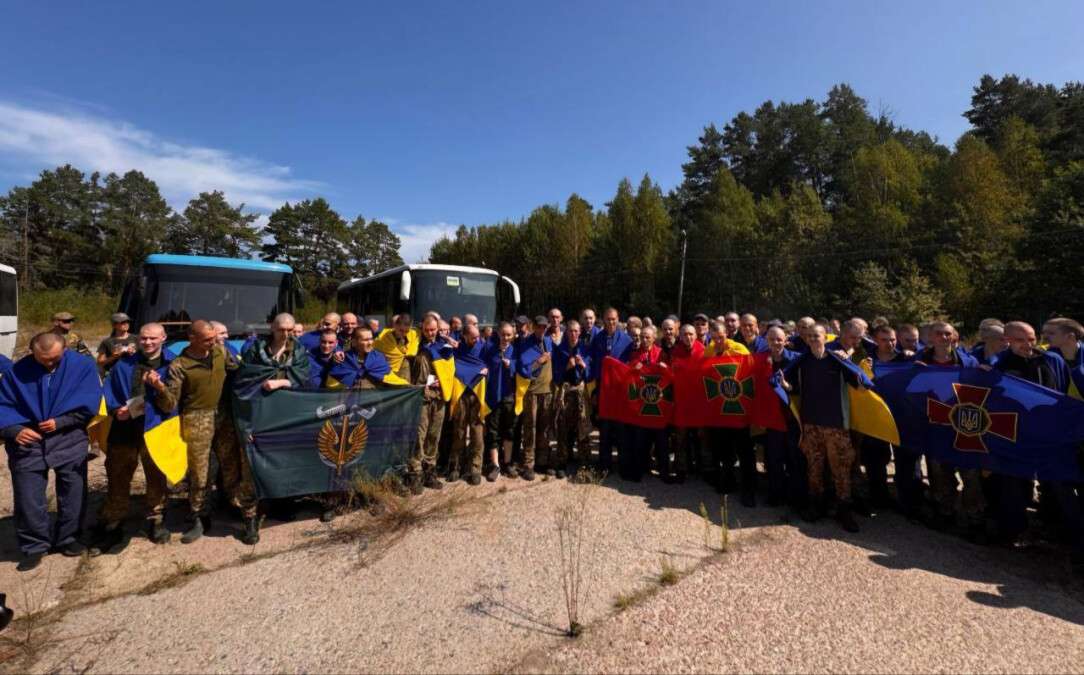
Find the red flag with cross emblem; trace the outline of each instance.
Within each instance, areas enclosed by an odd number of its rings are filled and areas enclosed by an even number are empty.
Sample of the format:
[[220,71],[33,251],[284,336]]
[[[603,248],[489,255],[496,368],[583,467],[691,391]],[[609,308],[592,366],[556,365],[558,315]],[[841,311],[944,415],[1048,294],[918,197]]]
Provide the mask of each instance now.
[[668,367],[649,365],[637,370],[612,357],[606,357],[603,366],[599,396],[599,417],[647,428],[660,429],[671,424],[674,411],[674,398],[673,375]]
[[765,399],[774,395],[770,388],[764,367],[759,369],[751,355],[731,355],[704,359],[696,363],[693,367],[682,369],[675,378],[675,388],[678,405],[675,411],[674,422],[677,426],[692,427],[724,427],[739,428],[752,425],[773,426],[764,424]]

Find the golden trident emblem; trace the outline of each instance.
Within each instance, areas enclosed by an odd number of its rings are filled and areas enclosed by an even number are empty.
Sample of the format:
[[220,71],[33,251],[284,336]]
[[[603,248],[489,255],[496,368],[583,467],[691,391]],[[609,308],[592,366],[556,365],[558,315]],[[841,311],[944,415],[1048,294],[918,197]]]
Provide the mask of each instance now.
[[364,417],[350,430],[350,414],[343,415],[341,432],[337,432],[331,420],[327,420],[321,430],[317,440],[318,448],[322,456],[335,466],[337,476],[341,476],[343,467],[354,460],[362,454],[367,443],[368,431]]

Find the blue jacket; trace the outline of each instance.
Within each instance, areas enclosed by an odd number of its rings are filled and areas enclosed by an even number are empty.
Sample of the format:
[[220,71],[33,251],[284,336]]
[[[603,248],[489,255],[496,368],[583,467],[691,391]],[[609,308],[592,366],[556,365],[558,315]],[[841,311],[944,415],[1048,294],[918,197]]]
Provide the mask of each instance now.
[[588,381],[598,381],[601,375],[603,361],[607,355],[624,361],[628,352],[632,347],[632,341],[626,332],[617,329],[611,337],[604,330],[597,333],[591,342],[589,349],[591,364],[588,376]]
[[[486,386],[486,402],[491,410],[495,410],[502,400],[515,398],[515,382],[516,352],[515,343],[510,343],[503,351],[498,343],[488,345],[483,357],[488,371]],[[504,359],[508,359],[511,364],[506,368],[504,364]]]
[[[1077,362],[1075,366],[1071,366],[1066,362],[1071,379],[1079,394],[1084,395],[1084,342],[1078,342],[1078,347]],[[1047,350],[1047,352],[1063,356],[1059,348],[1052,347]]]

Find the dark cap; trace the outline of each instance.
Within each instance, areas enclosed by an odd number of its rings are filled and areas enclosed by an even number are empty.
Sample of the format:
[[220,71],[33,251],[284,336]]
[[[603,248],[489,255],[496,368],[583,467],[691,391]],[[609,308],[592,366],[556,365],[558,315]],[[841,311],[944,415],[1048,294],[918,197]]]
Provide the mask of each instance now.
[[548,327],[549,323],[547,317],[543,315],[537,315],[533,321],[534,326],[539,326]]
[[53,318],[54,321],[75,321],[75,316],[69,312],[65,311],[54,313]]
[[709,322],[710,320],[706,314],[702,313],[697,313],[693,318],[694,322],[698,321],[702,321]]
[[130,323],[130,317],[126,313],[118,312],[111,315],[111,323],[115,324],[122,323]]
[[526,315],[518,315],[514,320],[517,325],[525,325],[531,322]]

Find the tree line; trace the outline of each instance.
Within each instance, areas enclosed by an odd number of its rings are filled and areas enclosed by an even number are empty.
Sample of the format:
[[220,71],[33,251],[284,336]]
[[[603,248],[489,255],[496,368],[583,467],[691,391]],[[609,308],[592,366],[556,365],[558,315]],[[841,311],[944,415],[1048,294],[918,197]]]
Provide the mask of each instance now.
[[683,247],[686,251],[683,312],[735,310],[792,318],[800,314],[886,316],[901,322],[947,317],[972,330],[984,316],[1019,317],[1037,321],[1055,314],[1084,315],[1084,301],[1076,291],[1084,244],[1084,86],[1075,82],[1058,87],[1008,75],[998,79],[986,74],[973,89],[970,108],[962,113],[971,126],[950,149],[928,134],[897,125],[887,113],[872,114],[866,101],[845,83],[834,86],[823,101],[765,102],[753,112],[740,112],[721,128],[710,123],[688,151],[681,184],[666,193],[646,174],[635,188],[627,178],[618,184],[614,198],[598,209],[574,193],[563,205],[542,205],[521,220],[466,227],[432,245],[430,261],[492,267],[520,282],[528,311],[612,304],[625,311],[659,316],[677,309]]
[[257,214],[246,211],[244,204],[231,205],[221,191],[204,192],[190,200],[182,212],[172,210],[154,181],[135,169],[122,175],[85,173],[69,165],[42,172],[30,186],[13,188],[0,199],[0,259],[17,269],[23,289],[77,288],[116,294],[149,254],[158,252],[243,258],[255,256],[292,265],[309,294],[325,302],[332,298],[338,283],[351,276],[363,276],[400,263],[400,240],[385,223],[358,216],[347,222],[323,197],[285,204],[273,212],[264,226],[256,226]]

